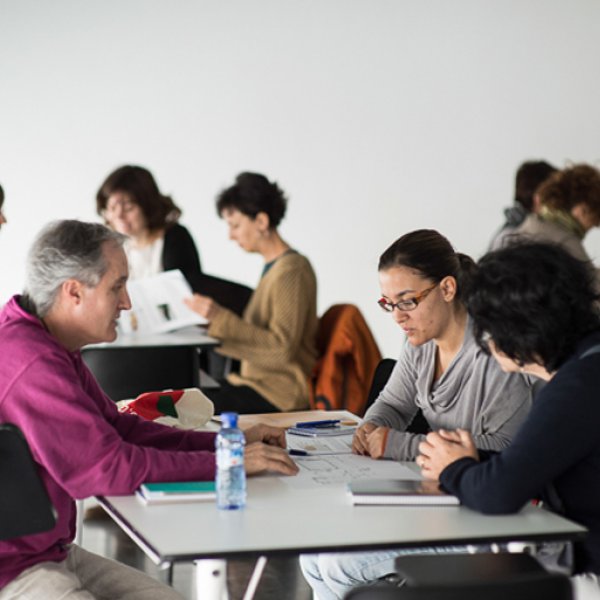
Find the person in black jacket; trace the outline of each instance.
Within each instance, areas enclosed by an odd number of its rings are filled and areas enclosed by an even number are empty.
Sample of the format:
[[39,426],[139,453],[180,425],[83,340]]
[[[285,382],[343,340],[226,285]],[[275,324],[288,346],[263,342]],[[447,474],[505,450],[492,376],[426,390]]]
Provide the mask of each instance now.
[[438,479],[445,490],[459,497],[463,505],[485,513],[498,514],[516,512],[532,499],[541,499],[549,508],[586,527],[590,532],[583,541],[574,544],[574,581],[577,598],[600,598],[600,400],[600,319],[593,277],[587,264],[576,259],[556,245],[526,243],[490,253],[480,260],[467,303],[475,326],[475,334],[479,344],[493,355],[506,372],[520,371],[541,377],[548,382],[534,401],[532,410],[508,448],[499,453],[478,451],[469,432],[463,430],[431,432],[420,446],[417,462],[426,478]]
[[188,230],[177,222],[183,212],[174,202],[172,198],[161,193],[151,172],[141,166],[125,165],[110,173],[98,190],[96,198],[97,211],[109,227],[129,237],[124,247],[128,258],[131,280],[154,275],[167,270],[180,269],[194,292],[209,295],[238,314],[241,314],[253,290],[242,285],[212,276],[203,273],[197,248]]

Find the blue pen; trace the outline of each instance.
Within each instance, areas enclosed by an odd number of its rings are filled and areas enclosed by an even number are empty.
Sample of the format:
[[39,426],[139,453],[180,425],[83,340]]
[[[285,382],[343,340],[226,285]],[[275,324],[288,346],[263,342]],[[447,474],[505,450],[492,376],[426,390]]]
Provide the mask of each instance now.
[[300,422],[296,423],[295,427],[300,428],[329,428],[338,427],[340,424],[340,420],[338,419],[336,420],[324,420],[316,421]]

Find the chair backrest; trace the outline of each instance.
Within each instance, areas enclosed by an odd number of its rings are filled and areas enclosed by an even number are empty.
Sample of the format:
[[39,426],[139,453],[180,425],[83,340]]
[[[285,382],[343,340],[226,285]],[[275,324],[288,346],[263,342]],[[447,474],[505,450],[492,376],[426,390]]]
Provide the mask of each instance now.
[[7,424],[0,424],[0,480],[2,488],[0,495],[0,541],[47,531],[56,525],[56,516],[50,500],[38,472],[25,438],[16,426]]
[[419,586],[411,587],[407,586],[396,588],[388,586],[365,586],[352,590],[346,595],[345,600],[573,600],[573,594],[569,578],[563,575],[544,573],[528,574],[502,581],[470,583],[442,586]]
[[365,407],[365,411],[373,404],[385,386],[396,364],[396,360],[389,358],[383,358],[378,364],[374,372]]
[[[386,357],[379,362],[375,370],[365,406],[365,413],[375,401],[385,386],[395,366],[397,361]],[[431,429],[420,408],[408,426],[407,431],[411,433],[420,434],[427,434]]]
[[165,346],[163,347],[134,347],[130,348],[114,347],[97,347],[83,348],[82,357],[107,395],[115,401],[136,397],[143,392],[171,389],[181,389],[199,387],[199,361],[197,348],[190,346]]
[[363,414],[374,371],[381,358],[381,354],[373,336],[364,318],[356,306],[349,304],[338,304],[329,308],[320,319],[317,337],[317,346],[320,356],[312,375],[310,390],[310,400],[312,409],[345,409],[359,416]]

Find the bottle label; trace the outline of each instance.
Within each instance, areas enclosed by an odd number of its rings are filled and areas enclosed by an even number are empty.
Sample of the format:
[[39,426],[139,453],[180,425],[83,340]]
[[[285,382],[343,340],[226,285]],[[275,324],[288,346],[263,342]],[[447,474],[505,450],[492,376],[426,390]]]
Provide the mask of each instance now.
[[217,467],[220,469],[227,469],[243,465],[244,452],[242,446],[235,448],[221,448],[217,453]]

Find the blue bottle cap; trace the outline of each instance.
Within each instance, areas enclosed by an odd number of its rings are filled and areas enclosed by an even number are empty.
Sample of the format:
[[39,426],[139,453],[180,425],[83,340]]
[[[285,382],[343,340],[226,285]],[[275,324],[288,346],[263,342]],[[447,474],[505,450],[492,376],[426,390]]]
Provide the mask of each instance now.
[[223,428],[236,428],[238,420],[238,413],[234,412],[225,412],[220,415]]

